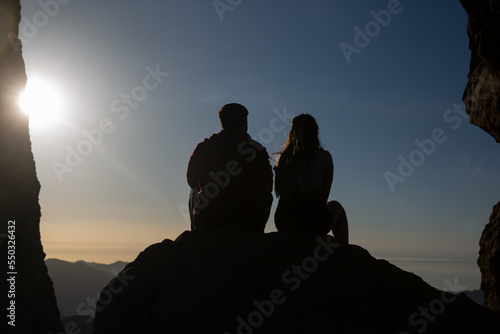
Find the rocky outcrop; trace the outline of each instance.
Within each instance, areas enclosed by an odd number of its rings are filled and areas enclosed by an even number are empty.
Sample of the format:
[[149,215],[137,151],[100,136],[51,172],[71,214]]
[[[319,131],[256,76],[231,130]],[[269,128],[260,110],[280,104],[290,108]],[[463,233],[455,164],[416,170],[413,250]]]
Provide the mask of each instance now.
[[[373,258],[366,250],[358,246],[337,244],[334,238],[324,235],[295,232],[277,232],[266,234],[251,234],[230,226],[186,232],[174,241],[165,240],[146,249],[102,290],[97,307],[95,334],[168,333],[274,333],[399,333],[490,333],[500,332],[500,320],[493,312],[478,305],[462,294],[456,295],[435,290],[416,275],[404,271],[386,261]],[[450,278],[449,289],[460,288],[460,282]]]
[[[494,137],[496,141],[500,143],[500,24],[500,0],[477,1],[473,0],[460,0],[469,16],[467,30],[470,41],[471,57],[469,79],[463,97],[467,112],[470,116],[470,122],[480,127]],[[489,223],[483,233],[480,242],[480,255],[478,262],[482,275],[481,287],[485,295],[485,306],[491,309],[500,311],[500,257],[498,253],[500,238],[498,218],[499,204],[494,210]]]
[[480,254],[478,260],[478,264],[480,268],[482,277],[481,289],[484,293],[484,305],[487,307],[500,313],[500,201],[494,208],[490,217],[490,221],[486,226],[482,234],[480,241]]
[[471,58],[469,75],[469,79],[463,97],[467,112],[470,116],[470,122],[480,127],[494,137],[497,142],[500,142],[500,47],[500,24],[500,1],[496,0],[483,1],[471,0],[461,0],[462,4],[469,16],[467,27],[467,31],[470,39]]
[[[0,189],[0,251],[2,264],[0,276],[1,283],[2,317],[2,333],[59,333],[63,332],[59,319],[59,313],[51,280],[48,275],[44,260],[45,255],[41,245],[39,224],[41,215],[38,200],[40,185],[37,179],[28,128],[28,119],[18,110],[17,99],[19,92],[23,90],[26,83],[25,67],[20,50],[20,42],[17,37],[20,20],[20,0],[5,0],[0,2]],[[7,267],[8,244],[10,247],[11,263],[12,267]],[[15,327],[7,324],[15,318]],[[16,274],[6,274],[12,271]],[[6,318],[6,312],[11,318]]]

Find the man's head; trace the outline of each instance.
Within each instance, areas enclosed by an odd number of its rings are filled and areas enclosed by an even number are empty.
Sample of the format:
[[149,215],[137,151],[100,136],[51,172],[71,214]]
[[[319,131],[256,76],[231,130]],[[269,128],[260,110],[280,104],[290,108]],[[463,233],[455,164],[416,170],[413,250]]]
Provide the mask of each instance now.
[[248,110],[242,105],[237,103],[230,103],[223,106],[218,113],[219,118],[221,123],[222,129],[227,130],[239,130],[247,133],[248,124],[247,123]]

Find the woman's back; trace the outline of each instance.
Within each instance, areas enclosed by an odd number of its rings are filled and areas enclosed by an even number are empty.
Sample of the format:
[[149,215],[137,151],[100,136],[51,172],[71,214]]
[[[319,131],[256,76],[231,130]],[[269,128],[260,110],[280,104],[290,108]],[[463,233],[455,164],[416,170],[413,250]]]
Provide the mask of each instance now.
[[331,229],[332,221],[331,216],[325,208],[330,189],[333,176],[333,161],[329,152],[321,148],[318,136],[319,129],[315,119],[311,115],[302,114],[292,119],[292,126],[288,138],[280,155],[276,167],[275,187],[276,193],[280,198],[275,216],[275,223],[278,230],[289,229],[309,231],[327,231]]
[[275,170],[275,190],[279,200],[274,219],[277,230],[295,230],[307,232],[314,232],[327,233],[331,230],[334,235],[340,242],[348,243],[349,238],[347,217],[345,211],[340,203],[336,201],[327,202],[333,180],[333,161],[330,153],[321,147],[318,136],[319,129],[315,119],[311,115],[302,114],[292,119],[292,126],[283,149],[280,153]]
[[298,190],[302,192],[323,193],[325,178],[328,178],[329,169],[333,167],[333,160],[331,154],[324,149],[318,148],[311,155],[308,161],[303,160],[298,167],[295,182],[297,184]]

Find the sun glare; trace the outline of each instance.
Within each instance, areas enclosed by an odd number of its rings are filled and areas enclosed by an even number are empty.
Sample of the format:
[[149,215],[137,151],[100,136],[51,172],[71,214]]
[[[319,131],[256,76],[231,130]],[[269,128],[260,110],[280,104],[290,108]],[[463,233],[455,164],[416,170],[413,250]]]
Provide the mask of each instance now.
[[48,125],[54,123],[59,119],[62,107],[62,97],[59,91],[52,85],[48,81],[37,78],[28,80],[25,91],[19,96],[19,104],[23,112],[29,116],[30,125],[36,127]]

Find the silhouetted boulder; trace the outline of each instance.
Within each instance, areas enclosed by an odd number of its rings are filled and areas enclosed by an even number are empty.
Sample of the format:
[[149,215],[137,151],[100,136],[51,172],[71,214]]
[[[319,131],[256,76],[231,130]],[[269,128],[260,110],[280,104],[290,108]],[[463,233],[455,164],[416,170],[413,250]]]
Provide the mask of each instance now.
[[480,241],[480,255],[478,261],[482,276],[481,288],[484,293],[484,306],[500,313],[500,201],[494,208],[490,217],[490,221],[486,226],[482,234]]
[[[364,249],[358,246],[337,244],[332,236],[294,232],[277,232],[266,234],[251,234],[230,226],[185,232],[174,241],[165,240],[146,249],[103,289],[97,308],[95,334],[160,333],[335,333],[416,333],[424,330],[428,333],[494,333],[500,331],[500,320],[494,313],[475,303],[462,294],[456,295],[436,290],[414,274],[406,272],[384,260],[376,260]],[[459,286],[459,282],[455,281],[449,284]]]
[[[41,214],[38,199],[40,185],[36,175],[35,164],[32,152],[27,117],[21,113],[17,104],[17,98],[26,85],[25,67],[21,52],[21,43],[17,37],[21,14],[20,0],[1,0],[0,5],[0,188],[0,250],[2,261],[0,277],[2,316],[2,333],[36,334],[63,333],[53,287],[44,262],[45,255],[41,245],[39,224]],[[11,247],[10,259],[12,267],[8,267],[7,246],[10,240],[10,246],[15,246],[15,255]],[[17,274],[6,274],[12,272]]]

